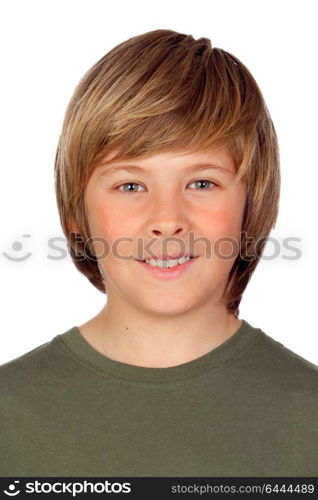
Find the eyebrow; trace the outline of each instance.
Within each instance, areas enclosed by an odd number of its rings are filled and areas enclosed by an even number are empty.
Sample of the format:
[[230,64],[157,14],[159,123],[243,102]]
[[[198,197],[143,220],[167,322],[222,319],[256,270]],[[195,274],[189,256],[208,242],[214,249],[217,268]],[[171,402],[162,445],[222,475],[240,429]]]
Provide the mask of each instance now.
[[[234,175],[233,171],[230,170],[219,165],[207,163],[199,163],[194,165],[190,165],[182,170],[187,173],[192,172],[201,171],[211,169],[219,171],[222,173],[231,177],[235,176]],[[100,174],[103,175],[110,174],[122,171],[127,172],[148,174],[151,172],[147,169],[144,169],[141,167],[134,165],[124,165],[120,166],[113,166],[108,168]]]

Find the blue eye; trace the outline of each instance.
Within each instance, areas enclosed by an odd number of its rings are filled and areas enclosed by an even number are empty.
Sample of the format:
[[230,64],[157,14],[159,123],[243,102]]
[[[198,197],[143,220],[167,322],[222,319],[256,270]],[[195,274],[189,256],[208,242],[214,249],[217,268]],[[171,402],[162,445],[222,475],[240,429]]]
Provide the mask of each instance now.
[[[214,186],[209,188],[197,189],[202,191],[204,190],[209,191],[213,189],[218,186],[214,181],[212,181],[205,179],[200,179],[198,180],[192,181],[189,185],[196,183],[201,183],[201,185],[205,186],[209,185],[209,184]],[[140,186],[142,185],[136,182],[128,182],[122,184],[115,189],[117,189],[121,188],[123,186]],[[122,192],[127,193],[133,193],[140,192],[140,190],[134,190],[134,188],[126,190],[121,190]]]
[[[134,186],[138,185],[141,186],[141,184],[132,182],[129,182],[125,183],[117,187],[120,188],[122,186]],[[130,189],[127,191],[124,190],[123,192],[137,192],[132,189]]]
[[[212,181],[205,179],[201,179],[199,180],[194,181],[190,184],[197,183],[203,183],[205,185],[209,184],[213,184],[216,188],[217,184]],[[198,189],[201,190],[211,190],[209,189]]]

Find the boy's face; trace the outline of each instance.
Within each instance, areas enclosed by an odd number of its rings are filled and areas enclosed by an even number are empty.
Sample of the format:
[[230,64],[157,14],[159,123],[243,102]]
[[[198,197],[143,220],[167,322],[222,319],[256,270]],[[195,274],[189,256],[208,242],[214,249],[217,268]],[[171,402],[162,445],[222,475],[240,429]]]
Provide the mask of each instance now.
[[[239,243],[246,196],[245,185],[234,178],[235,166],[233,159],[226,148],[214,149],[208,152],[184,153],[163,153],[144,159],[112,163],[98,166],[94,171],[86,187],[85,200],[94,251],[104,272],[108,304],[125,304],[146,312],[160,315],[179,314],[206,303],[219,304],[231,268],[239,250],[235,242]],[[176,253],[189,253],[198,257],[177,277],[163,278],[150,271],[147,264],[141,264],[137,259]],[[113,170],[127,165],[138,166],[141,170],[131,171]],[[212,166],[216,164],[227,171],[217,169]],[[198,164],[207,166],[200,170]],[[112,158],[109,154],[104,161]]]

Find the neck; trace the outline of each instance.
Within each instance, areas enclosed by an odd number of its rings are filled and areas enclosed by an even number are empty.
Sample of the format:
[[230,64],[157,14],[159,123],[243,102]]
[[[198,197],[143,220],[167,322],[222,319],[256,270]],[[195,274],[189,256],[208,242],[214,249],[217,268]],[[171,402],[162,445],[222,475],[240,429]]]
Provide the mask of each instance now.
[[240,327],[242,322],[226,309],[225,305],[206,303],[196,309],[171,316],[157,315],[130,307],[127,303],[116,303],[108,299],[107,303],[103,309],[93,318],[79,327],[81,334],[100,353],[112,359],[120,362],[138,366],[160,368],[175,366],[194,360],[219,346],[232,336]]

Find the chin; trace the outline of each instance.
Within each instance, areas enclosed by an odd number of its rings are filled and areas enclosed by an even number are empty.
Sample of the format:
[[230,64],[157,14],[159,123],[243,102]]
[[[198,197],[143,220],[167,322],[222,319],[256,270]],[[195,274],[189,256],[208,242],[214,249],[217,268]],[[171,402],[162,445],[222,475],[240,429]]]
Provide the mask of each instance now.
[[142,309],[150,314],[157,315],[161,317],[166,316],[166,317],[179,315],[184,314],[193,309],[198,305],[194,299],[193,295],[186,298],[185,296],[183,301],[181,296],[173,297],[173,294],[168,294],[168,292],[166,296],[161,298],[157,297],[151,298],[148,293],[148,298],[142,301]]

